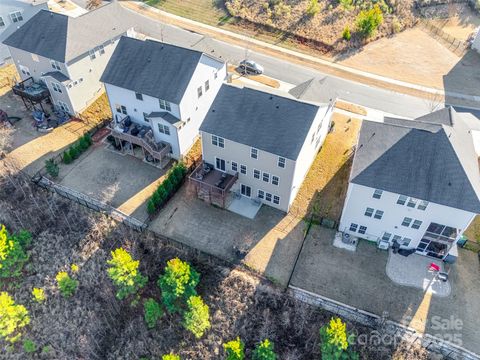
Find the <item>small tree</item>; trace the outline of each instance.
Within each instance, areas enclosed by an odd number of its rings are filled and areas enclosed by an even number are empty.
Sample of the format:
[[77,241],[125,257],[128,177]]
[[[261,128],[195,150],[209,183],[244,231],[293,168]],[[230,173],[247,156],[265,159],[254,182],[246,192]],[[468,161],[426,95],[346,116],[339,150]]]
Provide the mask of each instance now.
[[144,306],[144,318],[146,322],[149,329],[151,329],[155,327],[159,319],[163,316],[163,312],[159,303],[153,299],[151,298],[150,298],[145,301]]
[[58,177],[59,172],[59,168],[57,164],[55,163],[54,159],[49,159],[45,161],[45,167],[48,174],[54,178]]
[[11,343],[17,341],[21,336],[21,329],[30,323],[30,318],[27,309],[22,305],[17,305],[7,292],[0,292],[0,337]]
[[154,198],[150,198],[147,203],[147,210],[148,214],[154,214],[157,208],[157,207],[153,199]]
[[342,34],[342,38],[347,41],[350,41],[351,37],[351,34],[349,26],[347,24],[344,29]]
[[354,360],[359,359],[358,354],[348,349],[354,340],[354,336],[352,334],[348,335],[346,328],[346,324],[339,318],[332,318],[328,325],[323,326],[320,330],[322,359],[333,360],[349,359]]
[[37,347],[34,341],[30,340],[31,339],[26,339],[25,341],[24,339],[23,345],[24,351],[27,353],[33,353],[37,351]]
[[62,158],[62,161],[66,164],[70,164],[73,160],[70,154],[70,150],[66,150],[68,151],[64,151]]
[[309,0],[309,3],[306,10],[307,14],[312,17],[316,15],[319,12],[320,8],[319,3],[318,5],[318,0]]
[[60,272],[56,275],[56,279],[59,290],[62,296],[66,298],[71,297],[75,292],[77,288],[79,283],[78,280],[72,279],[67,272],[63,271],[61,272]]
[[372,36],[383,21],[383,14],[378,4],[377,3],[374,7],[368,10],[362,10],[358,15],[356,21],[357,27],[359,31],[363,36],[368,37]]
[[11,235],[9,234],[4,225],[0,225],[0,278],[5,278],[16,277],[20,275],[24,265],[29,259],[26,249],[31,244],[31,237],[30,233],[23,231],[17,234]]
[[254,350],[252,356],[252,360],[276,360],[277,356],[274,351],[274,347],[272,342],[271,342],[267,339],[265,339],[265,340],[258,344]]
[[71,146],[68,151],[69,153],[69,155],[72,160],[72,161],[76,159],[79,155],[79,152],[76,145],[75,144]]
[[228,342],[224,344],[223,345],[224,351],[225,349],[226,356],[225,360],[244,360],[245,356],[244,351],[244,344],[240,339],[238,336],[236,339]]
[[135,261],[127,251],[121,247],[111,252],[112,258],[106,262],[111,266],[106,270],[109,276],[117,288],[117,298],[121,300],[130,295],[135,294],[145,285],[148,280],[148,277],[142,275],[138,269],[139,265],[139,260]]
[[32,295],[35,302],[40,303],[44,302],[46,299],[45,293],[43,289],[39,288],[33,288],[32,291]]
[[180,360],[180,356],[172,354],[167,354],[162,356],[162,360]]
[[157,284],[162,291],[162,301],[168,312],[172,313],[180,310],[184,303],[191,297],[197,294],[195,288],[199,281],[199,274],[191,267],[189,263],[182,261],[177,258],[175,258],[168,261],[165,270],[165,274],[159,278]]
[[187,309],[184,314],[183,321],[183,326],[194,335],[197,339],[203,336],[206,330],[208,330],[211,326],[209,319],[209,307],[205,304],[200,296],[193,296],[188,299],[187,304]]

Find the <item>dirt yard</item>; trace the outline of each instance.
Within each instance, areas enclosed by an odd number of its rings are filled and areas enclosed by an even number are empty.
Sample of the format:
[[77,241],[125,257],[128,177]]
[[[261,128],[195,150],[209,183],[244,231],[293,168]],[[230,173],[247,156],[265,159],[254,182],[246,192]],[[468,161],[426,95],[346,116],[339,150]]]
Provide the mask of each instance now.
[[458,4],[455,6],[451,6],[447,18],[440,18],[432,19],[431,23],[440,28],[446,33],[459,40],[466,41],[469,37],[480,25],[480,16],[474,12],[465,4]]

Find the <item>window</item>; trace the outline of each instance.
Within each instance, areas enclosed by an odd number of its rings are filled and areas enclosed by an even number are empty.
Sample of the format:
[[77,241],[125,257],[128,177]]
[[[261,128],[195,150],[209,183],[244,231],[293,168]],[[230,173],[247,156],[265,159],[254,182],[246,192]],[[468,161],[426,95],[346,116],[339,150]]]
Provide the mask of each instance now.
[[384,212],[385,211],[377,210],[375,213],[374,218],[377,219],[382,219]]
[[280,197],[276,195],[274,195],[273,198],[273,203],[275,204],[279,204],[280,200]]
[[408,217],[404,217],[403,221],[401,225],[407,227],[409,227],[413,219]]
[[414,229],[419,229],[422,223],[422,222],[423,221],[415,220],[412,225],[411,228]]
[[236,162],[232,161],[231,166],[231,170],[235,172],[239,171],[238,170],[238,164]]
[[358,232],[360,234],[365,234],[367,229],[367,227],[365,226],[360,226]]
[[417,209],[422,210],[424,211],[424,209],[425,211],[429,203],[428,201],[422,201],[424,200],[420,201],[419,205],[418,205]]
[[203,93],[202,90],[202,86],[200,86],[199,88],[198,86],[197,93],[199,99],[201,97]]
[[260,179],[260,171],[256,169],[254,169],[253,174],[254,178],[256,179]]
[[278,177],[274,175],[272,175],[272,184],[278,186],[279,184],[279,177]]
[[240,165],[240,172],[243,174],[247,174],[247,169],[246,165]]
[[394,235],[393,238],[394,243],[395,241],[399,243],[401,243],[402,237],[397,235]]
[[254,148],[251,148],[251,158],[258,159],[258,149]]
[[404,205],[405,205],[406,201],[407,201],[408,197],[403,195],[400,195],[397,201],[397,204]]
[[91,60],[94,60],[96,57],[94,48],[93,50],[89,50],[89,55]]
[[374,210],[375,209],[371,208],[367,207],[364,214],[365,216],[372,217]]
[[2,17],[0,17],[0,27],[4,27],[5,25],[5,23]]
[[217,70],[214,74],[214,79],[217,79],[218,75],[218,71]]
[[263,172],[263,178],[262,176],[263,181],[268,183],[270,180],[270,174],[265,172]]
[[61,101],[58,101],[58,104],[61,109],[65,112],[68,113],[70,112],[68,107],[67,104]]
[[10,13],[10,17],[13,23],[14,23],[18,22],[23,21],[23,17],[21,12],[19,11],[15,11],[17,12]]
[[135,92],[135,96],[137,100],[139,100],[143,101],[143,95],[140,93]]
[[159,123],[158,126],[159,131],[160,133],[164,133],[166,135],[170,135],[170,131],[168,126],[164,125]]
[[258,198],[263,199],[264,199],[265,195],[265,192],[262,190],[258,190]]
[[315,139],[315,135],[317,134],[313,133],[311,139],[311,143],[313,143]]
[[409,200],[407,204],[408,207],[415,208],[417,201],[417,199],[411,198],[409,198]]
[[286,159],[282,157],[278,157],[278,164],[277,162],[278,167],[283,168],[285,168]]
[[31,75],[28,67],[27,67],[20,65],[19,66],[20,70],[24,75],[29,76]]
[[382,195],[383,191],[378,189],[376,189],[373,194],[373,198],[380,199]]
[[127,115],[127,110],[125,106],[116,104],[115,106],[118,113],[123,113],[121,114]]
[[224,148],[224,139],[220,137],[213,135],[212,136],[212,144],[219,147]]
[[171,111],[171,104],[168,102],[164,100],[160,99],[159,100],[159,105],[162,110]]
[[103,45],[100,45],[98,48],[99,54],[101,55],[105,54],[105,50]]
[[408,246],[409,246],[409,245],[411,241],[411,240],[410,238],[406,238],[406,236],[403,240],[403,244],[401,245]]
[[358,227],[358,224],[352,223],[351,222],[350,228],[349,230],[353,232],[356,232]]
[[392,235],[391,233],[385,232],[384,233],[382,237],[382,240],[386,241],[390,241],[390,239]]
[[54,60],[50,60],[50,61],[52,68],[56,69],[57,70],[61,70],[61,68],[58,62]]
[[62,93],[62,91],[61,87],[59,83],[52,82],[51,84],[54,91],[61,93]]
[[206,80],[205,83],[205,91],[206,93],[209,89],[209,80]]
[[143,115],[144,121],[149,122],[148,117],[148,113],[144,112],[143,111]]
[[271,202],[272,200],[272,194],[270,193],[266,193],[266,195],[265,200]]

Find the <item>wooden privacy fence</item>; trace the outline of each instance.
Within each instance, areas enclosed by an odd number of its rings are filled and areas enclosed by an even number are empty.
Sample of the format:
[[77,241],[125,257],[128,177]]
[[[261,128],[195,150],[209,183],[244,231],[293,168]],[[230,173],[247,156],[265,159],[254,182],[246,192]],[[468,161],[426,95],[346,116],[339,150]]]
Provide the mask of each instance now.
[[424,29],[428,31],[430,35],[434,37],[445,45],[451,51],[457,55],[461,56],[465,53],[468,48],[468,44],[464,41],[458,39],[445,32],[439,27],[426,20],[420,22]]

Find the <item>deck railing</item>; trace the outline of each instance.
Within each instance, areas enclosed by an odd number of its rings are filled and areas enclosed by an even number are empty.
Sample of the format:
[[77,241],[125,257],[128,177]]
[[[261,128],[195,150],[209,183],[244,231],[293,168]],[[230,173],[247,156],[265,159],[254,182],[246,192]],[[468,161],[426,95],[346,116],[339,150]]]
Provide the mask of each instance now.
[[[200,163],[197,167],[192,173],[189,177],[190,181],[200,187],[209,191],[213,195],[219,195],[224,198],[226,194],[238,179],[238,172],[234,175],[230,175],[231,177],[225,182],[223,187],[217,186],[208,182],[203,180],[203,171],[204,163]],[[217,170],[210,170],[213,171],[219,171]]]

